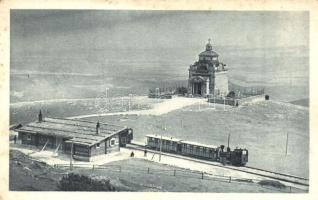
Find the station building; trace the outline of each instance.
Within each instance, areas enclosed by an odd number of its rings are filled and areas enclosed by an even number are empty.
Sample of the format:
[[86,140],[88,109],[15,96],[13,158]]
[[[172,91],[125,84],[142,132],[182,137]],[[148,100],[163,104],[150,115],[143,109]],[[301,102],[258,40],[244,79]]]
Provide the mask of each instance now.
[[72,154],[73,158],[78,160],[89,161],[96,156],[118,151],[133,139],[133,133],[132,129],[125,127],[112,124],[98,122],[94,122],[75,119],[47,118],[42,117],[42,114],[40,110],[37,121],[24,125],[17,126],[15,130],[18,134],[18,139],[20,139],[22,144],[35,146],[41,149],[55,149],[56,152],[60,152],[68,154]]

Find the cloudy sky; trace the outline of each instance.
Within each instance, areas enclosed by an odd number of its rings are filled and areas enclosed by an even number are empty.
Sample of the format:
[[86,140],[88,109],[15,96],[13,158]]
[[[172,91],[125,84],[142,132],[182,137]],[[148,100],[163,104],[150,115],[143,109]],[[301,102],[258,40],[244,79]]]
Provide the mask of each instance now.
[[82,72],[88,69],[100,71],[121,60],[122,64],[127,66],[132,63],[145,62],[140,64],[146,66],[150,61],[158,65],[178,65],[180,70],[184,72],[188,65],[194,62],[198,54],[203,50],[208,38],[212,38],[212,42],[220,55],[228,56],[231,60],[234,56],[227,50],[222,51],[222,47],[234,47],[234,54],[241,57],[244,49],[258,50],[259,55],[271,53],[266,48],[285,48],[301,46],[308,47],[308,12],[256,12],[202,11],[198,12],[190,11],[143,11],[111,10],[86,10],[82,11],[68,10],[11,10],[11,69],[30,69],[52,71],[69,71]]
[[308,44],[308,37],[304,37],[308,31],[308,13],[304,12],[191,12],[171,11],[167,12],[163,11],[38,11],[12,11],[11,16],[11,32],[13,39],[14,45],[18,45],[22,48],[27,48],[31,50],[42,50],[55,49],[57,44],[61,49],[82,48],[140,48],[145,49],[152,48],[169,47],[169,46],[190,48],[202,43],[202,40],[212,37],[213,42],[219,45],[236,45],[254,48],[259,47],[294,46]]
[[[137,80],[152,80],[175,79],[186,80],[188,76],[188,67],[197,60],[198,54],[203,51],[208,38],[212,38],[213,48],[220,56],[220,60],[226,64],[229,70],[229,77],[231,82],[236,81],[240,83],[262,84],[274,86],[281,85],[303,85],[301,91],[308,91],[309,63],[308,65],[309,12],[288,12],[206,11],[151,11],[105,10],[12,10],[10,19],[11,25],[11,49],[10,60],[11,74],[23,72],[21,73],[39,72],[59,74],[63,73],[82,74],[102,74],[108,77],[123,80],[130,78]],[[12,78],[11,85],[15,83]]]

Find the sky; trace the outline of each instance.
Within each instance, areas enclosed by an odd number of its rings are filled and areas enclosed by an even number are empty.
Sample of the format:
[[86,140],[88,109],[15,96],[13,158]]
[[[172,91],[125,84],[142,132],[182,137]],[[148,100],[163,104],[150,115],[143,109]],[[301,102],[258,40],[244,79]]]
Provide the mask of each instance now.
[[[11,10],[10,26],[10,63],[11,75],[20,71],[34,72],[84,74],[102,74],[115,79],[120,76],[121,80],[132,78],[143,81],[152,80],[175,79],[186,80],[188,76],[188,67],[198,59],[198,54],[204,50],[208,39],[212,39],[213,49],[220,55],[219,59],[226,64],[229,70],[229,78],[231,82],[271,85],[302,85],[308,93],[309,61],[309,13],[296,11],[287,12],[277,11],[155,11],[129,10]],[[53,83],[48,83],[55,87],[56,81],[53,77]],[[14,85],[13,78],[10,85]]]
[[99,11],[52,10],[48,11],[34,10],[13,10],[11,13],[11,35],[14,47],[18,51],[48,51],[58,49],[70,49],[79,48],[83,49],[96,48],[107,48],[118,49],[122,48],[131,49],[141,49],[164,48],[172,47],[177,48],[192,48],[202,44],[202,41],[207,41],[208,38],[212,38],[212,42],[217,45],[226,46],[242,46],[248,48],[255,48],[308,45],[308,37],[304,37],[308,32],[308,12],[302,12],[222,12],[202,11],[204,12],[182,11]]

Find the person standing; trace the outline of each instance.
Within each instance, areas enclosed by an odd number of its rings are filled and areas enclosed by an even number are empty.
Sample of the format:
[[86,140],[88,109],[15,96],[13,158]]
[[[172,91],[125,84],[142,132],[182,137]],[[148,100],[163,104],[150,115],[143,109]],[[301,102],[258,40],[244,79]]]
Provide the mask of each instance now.
[[144,152],[144,157],[147,157],[147,149],[145,149]]

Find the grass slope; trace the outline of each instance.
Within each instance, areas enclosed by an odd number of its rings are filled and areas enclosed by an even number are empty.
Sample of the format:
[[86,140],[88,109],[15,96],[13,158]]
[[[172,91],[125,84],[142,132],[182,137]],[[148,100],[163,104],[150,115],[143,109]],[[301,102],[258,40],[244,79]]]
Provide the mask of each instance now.
[[[134,141],[144,142],[145,135],[150,134],[161,134],[187,140],[216,145],[226,144],[228,135],[231,134],[231,140],[230,144],[231,148],[242,147],[249,149],[249,161],[248,165],[265,169],[302,176],[308,177],[309,147],[309,118],[308,109],[302,109],[291,104],[281,103],[273,101],[269,101],[243,107],[240,107],[225,111],[221,109],[214,110],[204,109],[201,105],[201,110],[199,110],[197,105],[174,111],[164,115],[158,116],[135,116],[109,116],[98,118],[101,120],[110,121],[130,127],[134,129]],[[288,151],[285,156],[286,139],[288,132]],[[88,120],[95,120],[91,118]]]

